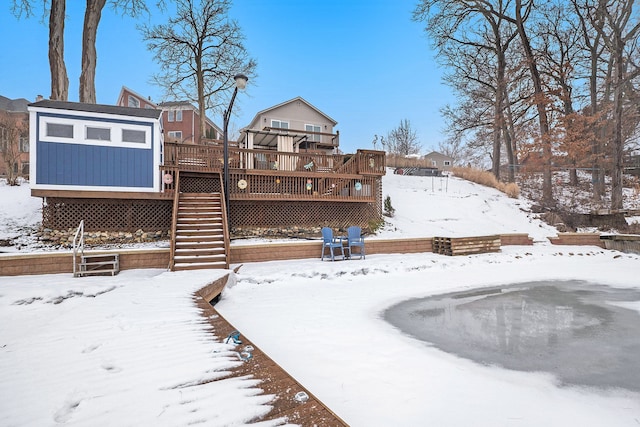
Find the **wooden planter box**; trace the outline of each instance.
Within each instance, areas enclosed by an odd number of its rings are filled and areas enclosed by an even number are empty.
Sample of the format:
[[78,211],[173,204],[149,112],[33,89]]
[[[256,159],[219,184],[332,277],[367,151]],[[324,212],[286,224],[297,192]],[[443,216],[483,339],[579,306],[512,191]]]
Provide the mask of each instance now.
[[500,251],[501,240],[499,235],[493,235],[489,236],[463,237],[461,238],[433,237],[433,252],[439,254],[451,256],[487,253]]

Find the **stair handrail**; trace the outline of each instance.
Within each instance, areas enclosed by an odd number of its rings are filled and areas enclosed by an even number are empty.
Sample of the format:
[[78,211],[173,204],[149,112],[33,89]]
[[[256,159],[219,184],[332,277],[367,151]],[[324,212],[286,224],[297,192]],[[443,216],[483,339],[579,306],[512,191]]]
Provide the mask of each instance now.
[[225,268],[229,270],[231,253],[230,252],[230,234],[228,216],[229,214],[226,209],[227,203],[225,197],[225,192],[224,183],[222,178],[222,174],[219,174],[219,178],[221,185],[221,193],[220,191],[223,225],[224,248],[225,250]]
[[173,271],[175,264],[175,250],[176,242],[177,222],[179,206],[180,184],[180,170],[176,169],[175,173],[174,192],[173,204],[172,219],[171,231],[170,250],[170,258],[169,263],[168,270]]
[[83,257],[84,255],[84,220],[81,220],[77,230],[74,236],[73,243],[73,277],[80,277],[77,269],[77,259],[78,251],[80,252],[80,256]]

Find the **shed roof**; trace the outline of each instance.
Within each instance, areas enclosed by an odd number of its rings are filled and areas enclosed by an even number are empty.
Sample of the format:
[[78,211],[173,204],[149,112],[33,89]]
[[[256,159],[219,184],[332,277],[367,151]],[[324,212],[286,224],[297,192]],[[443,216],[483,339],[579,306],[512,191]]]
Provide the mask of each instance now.
[[29,104],[29,107],[46,108],[63,110],[89,112],[98,113],[139,117],[146,118],[152,118],[156,119],[160,118],[162,111],[157,109],[126,107],[100,104],[81,103],[64,101],[46,100],[42,100],[37,102]]

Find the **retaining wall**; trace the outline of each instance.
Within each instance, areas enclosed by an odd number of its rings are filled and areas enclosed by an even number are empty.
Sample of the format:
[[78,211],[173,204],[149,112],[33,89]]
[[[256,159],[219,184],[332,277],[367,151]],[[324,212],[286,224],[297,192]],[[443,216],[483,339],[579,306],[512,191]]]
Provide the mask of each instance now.
[[[0,254],[0,276],[47,274],[73,273],[72,251],[54,251],[54,252],[22,254],[18,253]],[[305,241],[303,242],[244,245],[240,244],[232,245],[230,264],[278,260],[320,258],[322,246],[321,241]],[[152,249],[139,249],[99,251],[84,251],[87,254],[119,253],[120,270],[148,268],[168,268],[170,254],[170,248],[156,248]],[[409,238],[405,239],[366,239],[366,255],[389,253],[417,253],[432,252],[433,238]],[[502,245],[532,245],[532,239],[526,234],[506,234],[500,236]],[[598,236],[589,238],[600,246],[601,243]],[[583,241],[578,244],[595,244]]]

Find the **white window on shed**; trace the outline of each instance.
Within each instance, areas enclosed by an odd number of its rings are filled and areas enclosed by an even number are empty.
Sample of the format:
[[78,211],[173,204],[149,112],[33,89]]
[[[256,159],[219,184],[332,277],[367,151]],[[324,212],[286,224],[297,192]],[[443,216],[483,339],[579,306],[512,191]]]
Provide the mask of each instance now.
[[87,126],[86,129],[86,139],[89,140],[107,141],[111,141],[111,128],[103,128],[99,127]]
[[70,138],[70,139],[74,137],[73,124],[50,123],[46,123],[46,136],[53,137],[66,138]]
[[278,120],[271,120],[271,126],[272,128],[289,129],[289,122]]
[[142,143],[146,143],[146,132],[142,130],[122,129],[122,142]]

